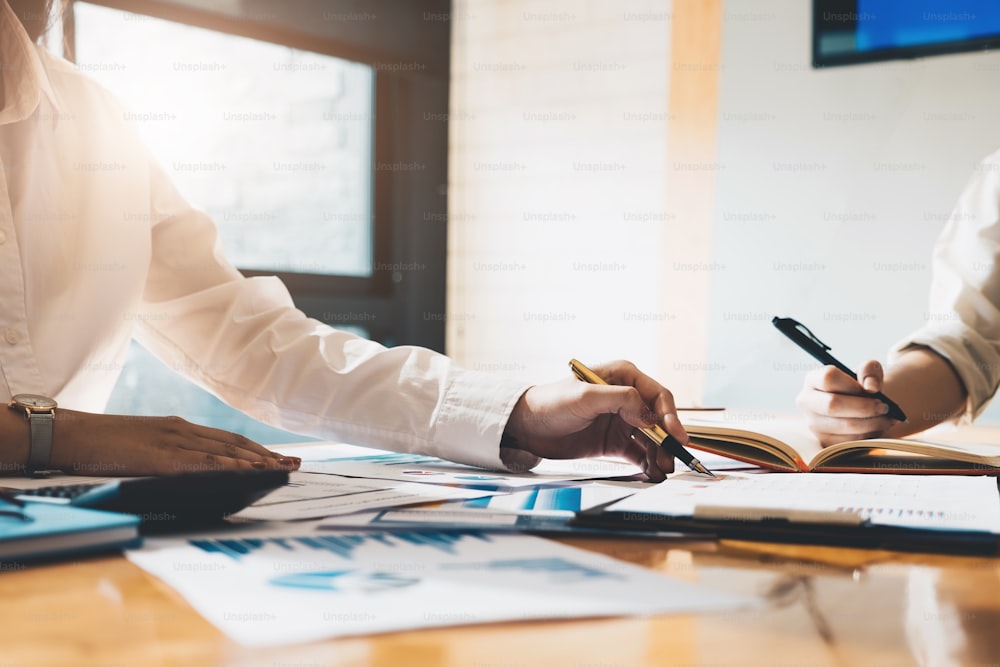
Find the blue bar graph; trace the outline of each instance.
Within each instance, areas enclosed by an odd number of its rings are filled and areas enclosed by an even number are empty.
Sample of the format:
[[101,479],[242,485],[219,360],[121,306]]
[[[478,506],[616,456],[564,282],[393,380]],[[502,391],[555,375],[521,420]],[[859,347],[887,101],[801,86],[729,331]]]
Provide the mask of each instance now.
[[283,538],[257,538],[190,540],[189,543],[207,553],[218,553],[238,561],[249,554],[270,547],[278,547],[287,551],[313,550],[328,551],[346,559],[353,560],[355,551],[364,544],[377,543],[390,547],[412,545],[429,547],[450,554],[455,554],[454,545],[465,540],[473,539],[490,542],[489,535],[476,531],[464,531],[444,533],[436,532],[422,533],[407,532],[399,533],[370,532],[355,534],[339,534]]
[[[568,512],[576,512],[582,510],[582,487],[549,487],[539,486],[528,490],[515,492],[501,496],[471,499],[461,502],[464,509],[493,509],[492,504],[496,499],[503,503],[506,509],[512,509],[517,511],[548,510],[558,510]],[[507,504],[511,498],[518,499],[513,509]]]
[[320,462],[334,463],[351,462],[368,462],[381,463],[387,465],[410,465],[433,464],[440,464],[444,463],[441,459],[432,456],[401,453],[389,453],[385,454],[378,454],[326,459]]
[[349,570],[334,570],[332,571],[304,572],[278,576],[269,581],[273,585],[290,588],[351,593],[375,593],[383,591],[391,591],[418,585],[422,580],[418,577],[410,575],[390,572],[372,572]]
[[566,510],[575,512],[581,510],[582,494],[582,489],[578,487],[565,487],[567,488],[546,489],[546,491],[535,505],[535,509],[544,510]]
[[536,558],[532,559],[510,559],[490,561],[485,563],[442,565],[443,570],[462,570],[466,569],[506,571],[515,571],[548,574],[551,583],[572,583],[584,580],[608,578],[626,580],[624,575],[589,567],[560,558]]

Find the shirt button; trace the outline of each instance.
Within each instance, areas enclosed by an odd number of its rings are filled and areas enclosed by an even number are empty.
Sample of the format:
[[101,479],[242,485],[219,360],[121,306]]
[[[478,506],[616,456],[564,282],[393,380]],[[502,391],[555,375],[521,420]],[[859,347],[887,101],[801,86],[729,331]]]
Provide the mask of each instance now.
[[5,341],[11,345],[16,345],[19,341],[19,336],[16,330],[12,329],[6,329],[4,333],[4,337]]

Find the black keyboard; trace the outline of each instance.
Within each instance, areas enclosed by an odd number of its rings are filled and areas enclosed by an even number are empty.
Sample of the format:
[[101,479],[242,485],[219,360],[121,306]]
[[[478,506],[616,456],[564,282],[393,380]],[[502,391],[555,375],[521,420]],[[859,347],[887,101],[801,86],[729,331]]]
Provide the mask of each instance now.
[[101,483],[84,483],[65,485],[52,485],[29,490],[5,490],[27,500],[33,497],[65,500],[74,505],[95,509],[136,514],[142,518],[140,529],[144,532],[160,532],[221,521],[261,498],[271,491],[288,483],[290,473],[285,470],[266,470],[262,471],[234,471],[200,472],[148,477],[128,478]]
[[13,491],[19,496],[31,496],[51,498],[71,500],[80,495],[102,484],[100,483],[81,483],[79,484],[56,485],[34,488],[36,489],[19,490]]

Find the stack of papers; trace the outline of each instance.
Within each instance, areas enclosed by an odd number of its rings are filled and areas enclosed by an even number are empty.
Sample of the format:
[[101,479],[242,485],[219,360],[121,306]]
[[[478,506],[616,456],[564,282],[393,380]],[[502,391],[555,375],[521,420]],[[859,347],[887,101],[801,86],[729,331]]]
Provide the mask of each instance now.
[[[286,454],[305,455],[302,470],[293,475],[292,484],[273,493],[238,515],[245,522],[225,532],[148,540],[143,548],[127,553],[132,561],[177,589],[203,615],[236,641],[255,646],[418,628],[514,620],[732,610],[759,604],[758,600],[691,585],[645,569],[517,532],[640,531],[638,517],[708,517],[750,521],[780,519],[935,529],[1000,532],[1000,506],[993,478],[899,475],[757,474],[725,471],[715,481],[693,473],[679,473],[657,486],[637,481],[637,467],[612,461],[549,461],[528,474],[481,470],[428,457],[337,445],[286,449]],[[628,525],[569,522],[589,515],[626,517]],[[291,520],[317,519],[311,525]]]
[[284,450],[282,452],[303,457],[301,471],[354,477],[470,487],[513,489],[534,487],[539,485],[589,479],[626,478],[636,479],[642,473],[638,466],[622,462],[601,459],[561,460],[544,460],[530,472],[520,473],[479,469],[425,455],[389,452],[362,447],[343,445],[315,445],[304,451],[300,448]]
[[[175,588],[205,617],[233,639],[248,645],[267,645],[416,628],[514,620],[732,610],[756,604],[757,600],[697,587],[633,565],[531,536],[492,531],[530,530],[524,521],[540,521],[562,527],[580,510],[623,498],[645,485],[634,483],[590,483],[589,478],[635,478],[637,467],[610,461],[547,462],[539,472],[516,474],[481,470],[424,456],[405,455],[354,447],[321,445],[287,452],[306,455],[301,471],[293,474],[291,483],[238,514],[239,524],[223,532],[148,539],[142,548],[128,552],[129,559]],[[365,531],[330,529],[354,523]],[[491,532],[468,530],[469,526],[486,526]],[[309,524],[297,521],[321,518]]]
[[394,507],[434,501],[484,498],[494,494],[490,491],[459,488],[437,485],[379,479],[364,479],[344,477],[339,475],[293,472],[288,485],[269,494],[259,501],[236,514],[237,518],[255,520],[305,520],[353,513],[377,508]]

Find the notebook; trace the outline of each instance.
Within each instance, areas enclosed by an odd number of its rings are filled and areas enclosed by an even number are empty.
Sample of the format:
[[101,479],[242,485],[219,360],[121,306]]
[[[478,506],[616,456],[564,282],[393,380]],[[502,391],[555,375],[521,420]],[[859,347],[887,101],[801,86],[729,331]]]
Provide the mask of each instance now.
[[[138,531],[140,520],[138,516],[80,508],[68,505],[39,502],[27,502],[21,507],[0,500],[0,561],[27,560],[55,558],[100,551],[118,550],[139,545],[141,541]],[[21,512],[23,517],[15,516]]]
[[750,463],[772,470],[790,472],[826,472],[1000,475],[1000,444],[945,442],[916,439],[873,439],[844,442],[823,449],[802,420],[788,419],[729,421],[721,415],[718,421],[683,417],[685,429],[690,437],[690,447]]

